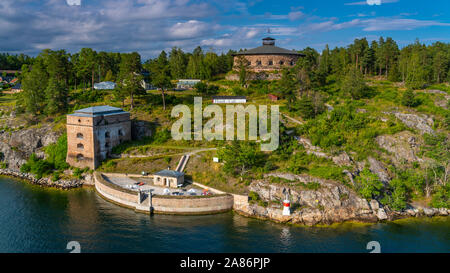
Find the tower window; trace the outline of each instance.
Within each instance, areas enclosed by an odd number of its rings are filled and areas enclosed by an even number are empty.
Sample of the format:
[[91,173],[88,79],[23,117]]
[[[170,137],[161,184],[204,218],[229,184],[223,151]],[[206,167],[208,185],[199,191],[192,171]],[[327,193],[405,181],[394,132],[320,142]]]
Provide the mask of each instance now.
[[78,162],[79,161],[84,160],[84,158],[83,154],[78,154],[77,157]]
[[77,133],[77,138],[79,139],[83,139],[84,137],[82,133]]
[[109,142],[106,142],[105,144],[105,148],[109,148],[110,147]]
[[256,63],[259,67],[262,63],[261,62],[261,61],[262,60],[257,60]]
[[284,61],[282,60],[280,60],[279,63],[279,65],[284,65]]
[[271,60],[269,60],[268,63],[269,66],[273,65],[273,61]]
[[123,136],[123,133],[121,129],[118,130],[118,135],[121,136]]
[[105,132],[105,138],[110,138],[110,133],[109,132]]
[[78,144],[77,145],[77,149],[84,150],[84,145],[80,143]]

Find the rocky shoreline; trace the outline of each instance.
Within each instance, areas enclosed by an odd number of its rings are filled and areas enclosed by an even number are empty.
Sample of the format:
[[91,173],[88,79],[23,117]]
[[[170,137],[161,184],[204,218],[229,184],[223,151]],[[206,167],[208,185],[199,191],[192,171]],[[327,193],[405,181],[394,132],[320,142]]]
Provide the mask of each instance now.
[[[389,207],[384,207],[376,200],[368,201],[359,197],[345,186],[311,177],[287,174],[275,174],[279,176],[298,179],[304,183],[321,183],[321,190],[299,190],[292,187],[266,183],[265,181],[255,181],[250,186],[250,190],[257,192],[261,199],[268,202],[268,206],[262,206],[255,202],[233,207],[233,210],[240,215],[247,217],[287,224],[297,224],[309,226],[322,225],[328,225],[353,221],[367,223],[374,223],[384,221],[392,221],[405,218],[419,217],[450,216],[450,209],[442,208],[412,207],[400,212],[390,210]],[[78,188],[84,185],[92,185],[92,176],[88,175],[82,179],[63,180],[53,181],[49,178],[36,179],[32,174],[6,169],[0,169],[0,176],[7,176],[28,181],[33,184],[45,187],[51,187],[66,190]],[[287,190],[291,196],[292,206],[290,217],[282,215],[281,201]]]
[[46,187],[52,187],[66,190],[80,187],[86,184],[86,180],[73,179],[69,180],[62,180],[52,181],[51,178],[46,178],[36,179],[32,174],[6,169],[0,169],[0,175],[12,177],[28,181],[33,184]]
[[[246,205],[235,207],[236,212],[244,216],[272,221],[280,223],[287,223],[311,226],[320,225],[328,225],[352,221],[370,223],[374,223],[382,221],[391,221],[404,218],[428,216],[446,216],[450,215],[450,209],[442,208],[412,207],[411,205],[406,209],[402,211],[393,211],[388,206],[384,206],[376,200],[368,201],[360,197],[347,187],[341,184],[331,181],[303,175],[281,174],[270,174],[264,179],[253,182],[249,187],[250,191],[256,193],[259,199],[251,201]],[[286,216],[282,215],[282,201],[285,197],[288,192],[291,203],[291,216]],[[271,176],[278,177],[288,180],[292,180],[292,184],[285,182],[283,184],[269,183],[266,179]],[[306,185],[309,183],[315,183],[320,185],[319,189],[309,189]]]

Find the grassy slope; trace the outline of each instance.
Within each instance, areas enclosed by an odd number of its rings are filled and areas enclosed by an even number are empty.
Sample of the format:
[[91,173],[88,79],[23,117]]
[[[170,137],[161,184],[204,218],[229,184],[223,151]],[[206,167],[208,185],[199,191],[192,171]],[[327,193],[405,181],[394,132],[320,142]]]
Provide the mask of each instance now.
[[[213,147],[221,147],[224,142],[188,141],[175,141],[170,138],[160,144],[151,139],[124,145],[119,149],[122,153],[145,156],[138,158],[109,159],[103,163],[99,170],[110,172],[138,173],[142,171],[153,172],[169,167],[174,170],[182,154],[198,148]],[[443,95],[425,93],[421,91],[416,91],[418,97],[423,103],[415,109],[409,109],[400,105],[400,98],[405,89],[389,82],[369,79],[368,83],[374,91],[373,98],[361,100],[358,107],[367,110],[366,115],[375,119],[368,125],[369,140],[374,137],[370,130],[375,131],[375,135],[382,133],[392,133],[407,129],[396,121],[395,129],[389,128],[385,123],[378,121],[377,117],[386,116],[383,112],[395,110],[400,111],[411,111],[435,116],[436,124],[435,129],[448,133],[440,122],[444,119],[447,110],[435,105],[434,101]],[[125,101],[125,110],[129,110],[133,119],[149,122],[156,131],[170,130],[171,125],[175,119],[170,117],[170,111],[176,104],[186,104],[192,107],[194,91],[170,91],[166,93],[167,109],[163,111],[160,92],[151,91],[146,95],[135,99],[135,108],[130,111],[129,100]],[[185,170],[189,178],[223,190],[240,193],[246,191],[246,187],[249,181],[231,177],[221,172],[221,164],[211,162],[216,151],[208,151],[192,156]],[[277,82],[271,83],[258,83],[250,86],[251,94],[247,94],[249,103],[254,104],[274,104],[281,105],[281,111],[298,120],[302,120],[298,113],[287,111],[284,99],[274,103],[268,99],[266,93],[277,93]],[[313,156],[309,156],[305,159],[309,162],[303,172],[316,176],[341,180],[346,183],[345,177],[339,174],[343,170],[331,161]],[[379,154],[384,153],[372,141],[362,142],[360,131],[350,131],[347,136],[350,143],[341,149],[353,148],[348,150],[359,160],[363,160],[369,155],[374,156],[382,160]],[[118,107],[122,107],[122,102],[113,102],[111,93],[106,93],[95,103],[85,103],[78,101],[71,104],[72,109],[77,109],[89,106],[107,104]],[[329,94],[325,101],[335,107],[344,104],[344,100],[334,93],[339,89],[334,82],[324,88],[325,93]],[[280,171],[289,171],[289,167],[293,164],[291,160],[272,153],[269,158]],[[213,83],[220,86],[219,95],[232,95],[231,90],[236,87],[238,83],[220,80]],[[0,108],[5,109],[14,105],[16,99],[11,95],[0,96]],[[55,128],[63,131],[65,124],[65,117],[54,117]],[[428,89],[438,89],[450,92],[450,88],[446,85],[430,86]],[[292,122],[287,122],[286,127],[301,130],[301,126]],[[321,147],[331,154],[339,152],[334,148]],[[210,99],[204,97],[203,102],[204,106],[210,104]],[[303,147],[299,146],[293,148],[301,153]]]

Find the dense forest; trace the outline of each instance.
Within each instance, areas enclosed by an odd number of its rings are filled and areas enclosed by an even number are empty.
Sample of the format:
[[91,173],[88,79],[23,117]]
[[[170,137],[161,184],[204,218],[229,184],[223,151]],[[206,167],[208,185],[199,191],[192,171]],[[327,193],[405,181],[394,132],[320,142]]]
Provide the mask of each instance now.
[[[19,110],[35,114],[47,114],[64,113],[67,109],[67,99],[70,89],[93,88],[94,82],[107,81],[118,82],[118,88],[114,92],[117,99],[123,101],[127,98],[131,98],[131,107],[135,106],[133,97],[143,93],[140,82],[145,79],[162,90],[164,109],[165,107],[164,91],[172,87],[171,80],[183,78],[197,78],[205,80],[211,80],[230,71],[233,65],[233,51],[219,55],[211,51],[205,52],[199,46],[191,53],[186,53],[178,48],[173,48],[168,54],[164,51],[156,58],[143,61],[138,53],[121,53],[97,52],[89,48],[84,48],[72,55],[64,50],[43,50],[38,56],[33,58],[23,55],[0,54],[0,67],[4,69],[22,67],[21,81],[24,90],[19,101]],[[368,42],[366,38],[355,40],[353,44],[346,47],[337,47],[331,50],[326,46],[321,53],[309,47],[299,51],[307,55],[300,59],[294,68],[288,71],[284,71],[280,89],[283,96],[292,102],[305,92],[319,89],[326,85],[328,76],[334,75],[346,85],[351,97],[356,98],[363,97],[365,89],[361,82],[365,76],[378,76],[393,82],[402,82],[410,89],[419,89],[428,84],[450,81],[450,44],[438,42],[427,46],[418,41],[401,49],[393,39],[380,37],[378,41]]]

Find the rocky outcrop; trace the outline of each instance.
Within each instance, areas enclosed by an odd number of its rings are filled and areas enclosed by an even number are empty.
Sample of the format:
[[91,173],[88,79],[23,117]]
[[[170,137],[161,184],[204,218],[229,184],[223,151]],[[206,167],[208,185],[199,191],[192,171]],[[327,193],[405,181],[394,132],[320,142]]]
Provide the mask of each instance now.
[[419,152],[420,144],[415,135],[408,131],[404,131],[398,133],[394,135],[384,135],[376,137],[376,142],[379,146],[387,151],[392,154],[392,159],[395,165],[399,166],[405,162],[405,161],[409,163],[415,162],[419,162],[423,161],[415,155]]
[[329,156],[321,150],[321,148],[317,146],[312,145],[311,141],[310,140],[303,137],[296,137],[297,141],[304,146],[305,149],[308,154],[313,154],[319,157],[329,158]]
[[0,175],[10,176],[13,177],[29,181],[30,183],[42,186],[48,187],[52,187],[62,189],[70,189],[79,187],[83,185],[85,181],[76,179],[66,180],[61,180],[53,181],[49,178],[45,178],[37,179],[31,174],[7,169],[0,169]]
[[336,156],[332,157],[332,161],[337,165],[342,166],[348,166],[353,164],[354,163],[352,159],[346,152],[342,152],[342,153]]
[[423,92],[433,94],[438,94],[438,97],[437,95],[435,101],[435,105],[441,107],[445,109],[448,109],[448,103],[450,99],[450,95],[446,92],[441,90],[426,90]]
[[[422,208],[416,208],[412,207],[404,211],[392,211],[388,207],[384,207],[376,200],[367,201],[359,196],[346,186],[334,181],[325,180],[305,175],[296,175],[285,173],[274,173],[268,175],[263,179],[252,182],[248,189],[258,194],[259,200],[240,205],[233,208],[240,214],[261,219],[269,219],[275,222],[301,224],[307,225],[328,224],[350,221],[373,222],[388,220],[393,220],[408,217],[450,215],[450,209]],[[291,215],[287,216],[282,214],[283,208],[282,203],[285,198],[287,193],[291,203]],[[269,177],[271,176],[282,178],[286,181],[282,183],[271,183]],[[321,187],[314,189],[309,189],[307,183],[318,183]]]
[[421,134],[435,134],[435,132],[431,127],[433,126],[434,122],[432,118],[426,115],[422,114],[419,115],[415,114],[408,114],[397,112],[393,112],[396,118],[403,122],[407,127],[418,130]]
[[370,169],[371,172],[377,175],[381,182],[386,185],[391,179],[391,177],[387,169],[383,164],[383,163],[379,161],[372,157],[368,157],[368,161],[370,165],[369,169]]
[[[267,208],[254,203],[241,210],[243,214],[260,218],[266,218],[281,222],[288,222],[308,225],[327,224],[352,220],[357,220],[367,222],[373,222],[379,220],[377,216],[378,210],[374,211],[366,200],[359,197],[351,190],[347,187],[337,182],[320,179],[305,175],[279,174],[271,174],[263,180],[254,181],[249,187],[249,190],[257,193],[260,199],[268,204]],[[285,196],[288,192],[292,207],[292,212],[290,216],[282,216],[282,210],[281,203]],[[274,176],[286,179],[291,181],[291,183],[286,182],[281,184],[270,183],[268,177]],[[309,189],[307,184],[314,183],[321,185],[315,189]]]
[[6,131],[0,131],[0,154],[3,158],[2,162],[6,164],[10,170],[19,170],[21,165],[24,164],[32,153],[36,153],[38,156],[43,158],[45,155],[42,148],[56,142],[60,134],[53,131],[51,125],[43,125],[39,128],[29,128],[10,132]]

